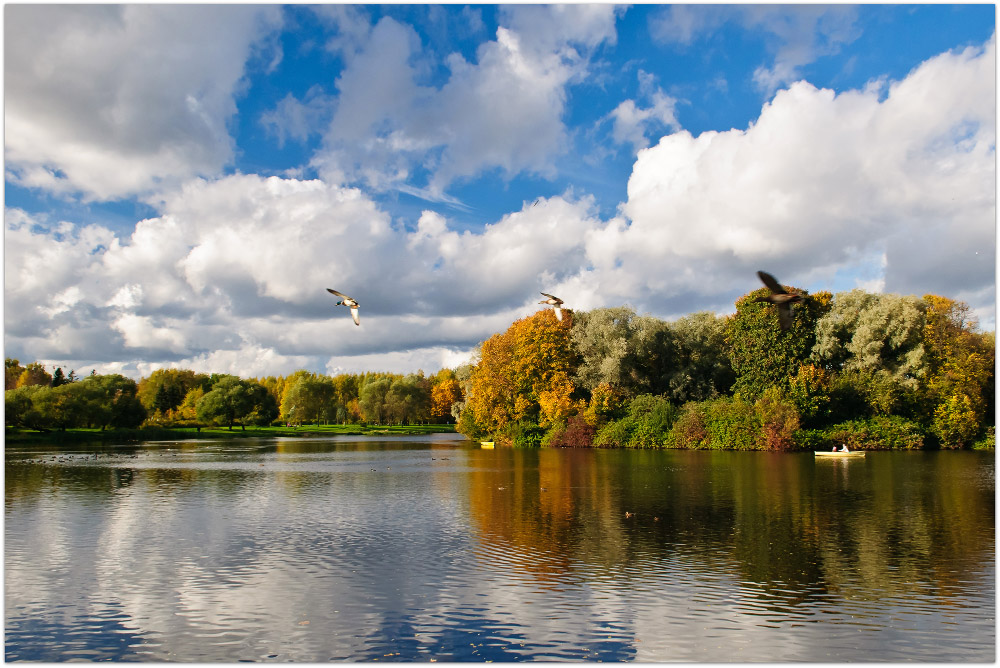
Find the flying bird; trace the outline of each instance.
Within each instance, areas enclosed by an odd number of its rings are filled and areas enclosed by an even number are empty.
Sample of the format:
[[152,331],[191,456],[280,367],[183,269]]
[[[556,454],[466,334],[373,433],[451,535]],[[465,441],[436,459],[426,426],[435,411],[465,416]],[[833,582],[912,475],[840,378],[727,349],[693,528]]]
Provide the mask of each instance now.
[[359,312],[359,303],[354,299],[335,290],[327,288],[327,291],[337,296],[342,298],[342,301],[338,301],[336,305],[344,305],[350,308],[352,317],[356,325],[360,325]]
[[800,295],[787,292],[773,276],[763,271],[758,271],[757,275],[764,284],[770,291],[769,295],[756,298],[755,301],[768,303],[776,305],[778,312],[780,326],[783,331],[789,329],[793,323],[792,304],[801,303],[804,298]]
[[539,301],[539,304],[553,305],[557,320],[562,321],[562,311],[561,306],[564,302],[560,299],[547,293],[542,292],[540,293],[549,299]]

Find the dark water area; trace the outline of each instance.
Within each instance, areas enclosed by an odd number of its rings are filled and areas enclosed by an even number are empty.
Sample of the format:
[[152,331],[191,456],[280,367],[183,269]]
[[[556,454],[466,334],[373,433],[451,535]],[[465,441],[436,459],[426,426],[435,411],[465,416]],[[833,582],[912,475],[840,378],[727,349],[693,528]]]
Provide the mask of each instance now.
[[8,447],[5,452],[5,657],[7,661],[91,660],[213,662],[260,661],[611,661],[678,662],[995,661],[995,462],[993,452],[873,452],[859,459],[822,460],[805,453],[481,449],[455,435],[168,442],[124,446]]

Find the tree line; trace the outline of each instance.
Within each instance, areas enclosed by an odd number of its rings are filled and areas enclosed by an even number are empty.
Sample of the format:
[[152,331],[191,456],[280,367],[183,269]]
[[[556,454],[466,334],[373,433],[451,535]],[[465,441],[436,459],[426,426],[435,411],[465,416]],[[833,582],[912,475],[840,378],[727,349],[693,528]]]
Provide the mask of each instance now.
[[965,303],[929,294],[921,298],[861,291],[809,294],[795,307],[793,326],[783,331],[773,307],[755,300],[768,292],[761,288],[738,299],[735,314],[722,317],[703,311],[669,322],[638,313],[626,306],[573,313],[561,323],[547,310],[519,320],[481,344],[468,374],[457,429],[471,438],[524,446],[666,447],[789,450],[847,445],[852,448],[892,448],[993,446],[995,334],[980,332]]
[[429,378],[422,374],[362,373],[330,376],[300,370],[290,375],[246,379],[226,374],[206,374],[184,369],[159,369],[137,382],[121,375],[90,375],[79,380],[73,370],[66,376],[60,367],[51,376],[37,361],[22,367],[19,360],[6,358],[5,422],[7,426],[40,429],[93,428],[133,428],[143,426],[248,426],[322,424],[355,424],[404,425],[455,422],[451,407],[460,403],[461,391],[455,372],[445,368]]
[[966,304],[934,295],[918,297],[860,291],[808,294],[795,308],[792,327],[782,330],[773,307],[755,300],[768,292],[762,288],[737,299],[735,314],[695,313],[670,322],[637,313],[627,306],[572,312],[559,322],[550,310],[537,311],[478,345],[472,362],[434,375],[378,373],[326,375],[300,370],[290,375],[250,378],[161,368],[137,382],[120,375],[77,377],[75,371],[48,374],[42,364],[6,359],[6,425],[31,428],[171,426],[302,424],[408,424],[457,422],[457,429],[468,437],[520,446],[673,447],[789,450],[844,445],[863,448],[963,447],[993,443],[995,333],[981,333]]

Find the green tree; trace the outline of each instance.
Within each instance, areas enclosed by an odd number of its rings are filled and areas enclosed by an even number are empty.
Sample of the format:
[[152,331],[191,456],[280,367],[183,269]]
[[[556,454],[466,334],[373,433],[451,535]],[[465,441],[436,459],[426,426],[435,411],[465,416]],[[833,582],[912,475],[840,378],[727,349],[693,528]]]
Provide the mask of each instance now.
[[67,382],[61,367],[58,367],[55,371],[52,377],[51,386],[53,387],[57,387],[66,383]]
[[773,306],[755,300],[770,293],[767,288],[761,288],[742,297],[736,303],[737,312],[727,320],[726,339],[729,356],[735,376],[733,391],[748,401],[756,399],[768,388],[773,386],[787,390],[801,365],[807,361],[815,342],[815,324],[829,309],[831,295],[825,292],[809,295],[803,290],[788,289],[803,295],[804,301],[793,308],[794,318],[791,328],[782,331]]
[[49,391],[43,386],[36,385],[5,390],[5,426],[30,428],[37,429],[46,427],[41,415],[34,405],[34,396],[40,391]]
[[960,447],[969,445],[994,421],[995,351],[995,335],[979,333],[976,321],[972,318],[967,304],[942,297],[927,295],[922,299],[927,306],[924,340],[928,349],[928,375],[923,402],[924,410],[932,415],[930,430],[944,447]]
[[885,373],[914,389],[926,371],[928,361],[923,343],[926,305],[916,297],[891,294],[872,294],[859,290],[839,293],[834,297],[831,308],[816,322],[816,338],[811,357],[828,369],[855,371],[871,374]]
[[668,389],[670,398],[679,403],[710,399],[728,392],[734,383],[735,377],[730,359],[727,354],[725,337],[727,320],[709,312],[699,312],[681,318],[670,324],[674,347],[673,364],[668,373]]
[[573,314],[572,339],[580,359],[573,382],[588,392],[604,383],[620,388],[630,396],[645,393],[660,394],[669,390],[670,375],[676,364],[673,358],[674,347],[670,327],[666,322],[650,316],[638,316],[630,306],[603,308]]
[[368,422],[376,424],[385,424],[389,418],[389,413],[387,405],[387,398],[392,387],[393,380],[388,377],[381,377],[368,381],[361,387],[359,401],[363,417]]
[[231,430],[234,424],[243,420],[254,411],[255,405],[250,383],[234,376],[219,376],[209,392],[200,399],[196,407],[197,417],[204,422],[225,425]]

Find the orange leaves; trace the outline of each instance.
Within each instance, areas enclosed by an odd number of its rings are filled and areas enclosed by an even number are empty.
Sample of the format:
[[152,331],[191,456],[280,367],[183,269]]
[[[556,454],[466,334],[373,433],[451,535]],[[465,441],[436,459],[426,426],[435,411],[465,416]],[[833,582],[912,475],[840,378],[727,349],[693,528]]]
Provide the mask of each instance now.
[[546,425],[566,418],[575,407],[571,397],[575,387],[570,379],[577,363],[571,343],[568,322],[558,322],[551,311],[545,310],[515,322],[504,333],[494,335],[482,345],[480,359],[472,373],[472,388],[469,403],[480,426],[489,432],[494,433],[517,421],[526,420]]
[[452,419],[451,408],[454,403],[462,399],[462,394],[459,382],[453,378],[442,380],[442,381],[432,386],[431,393],[431,415],[436,421],[443,422],[447,422]]

